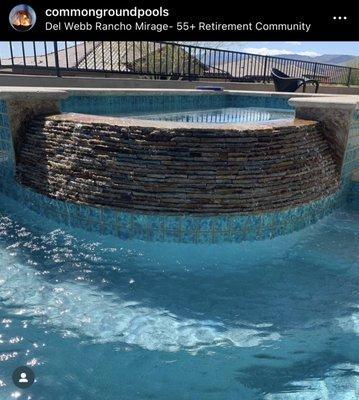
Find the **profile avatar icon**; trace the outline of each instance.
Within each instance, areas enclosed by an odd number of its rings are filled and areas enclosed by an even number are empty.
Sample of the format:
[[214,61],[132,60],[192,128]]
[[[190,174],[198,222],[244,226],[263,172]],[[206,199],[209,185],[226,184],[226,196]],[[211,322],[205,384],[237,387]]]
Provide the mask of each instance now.
[[36,19],[36,14],[32,7],[24,4],[21,4],[14,7],[11,11],[9,15],[9,23],[15,30],[23,32],[28,31],[35,25]]
[[29,382],[27,378],[27,376],[25,372],[22,372],[20,375],[19,383],[27,383]]
[[17,368],[13,371],[12,378],[13,382],[18,388],[25,389],[29,388],[34,382],[35,380],[35,375],[32,369],[27,366],[22,366]]

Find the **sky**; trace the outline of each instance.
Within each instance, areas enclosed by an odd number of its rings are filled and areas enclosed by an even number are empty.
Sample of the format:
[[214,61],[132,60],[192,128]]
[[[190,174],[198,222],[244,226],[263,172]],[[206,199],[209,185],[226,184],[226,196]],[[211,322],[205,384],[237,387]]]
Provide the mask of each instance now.
[[222,44],[218,44],[228,49],[257,54],[268,55],[297,54],[311,56],[316,56],[324,54],[342,54],[359,56],[359,42],[281,42],[223,42]]

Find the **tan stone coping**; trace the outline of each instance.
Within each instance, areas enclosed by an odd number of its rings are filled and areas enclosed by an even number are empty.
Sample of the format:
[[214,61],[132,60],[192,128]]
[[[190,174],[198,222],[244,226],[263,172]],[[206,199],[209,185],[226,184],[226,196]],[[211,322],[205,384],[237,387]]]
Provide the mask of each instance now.
[[[230,90],[217,91],[209,90],[187,89],[155,89],[151,88],[147,89],[143,88],[113,88],[109,89],[105,88],[78,88],[74,87],[58,88],[40,88],[20,86],[0,86],[0,99],[17,99],[21,100],[44,99],[64,99],[71,95],[104,96],[144,95],[157,95],[161,96],[174,95],[194,95],[198,96],[205,95],[211,95],[215,96],[224,95],[237,95],[250,96],[273,97],[281,97],[289,99],[289,104],[295,107],[337,108],[354,110],[359,108],[359,96],[351,95],[333,95],[327,94],[299,93],[291,93],[264,91],[252,91]],[[219,83],[212,86],[221,86]]]
[[312,125],[318,122],[314,121],[297,119],[285,120],[275,120],[266,122],[256,123],[191,123],[185,122],[163,121],[140,119],[125,117],[120,118],[116,117],[100,116],[76,113],[63,113],[61,114],[48,116],[46,120],[67,121],[82,124],[104,124],[125,127],[134,127],[149,128],[171,130],[177,130],[177,129],[190,131],[199,130],[218,132],[219,131],[234,131],[262,130],[267,131],[277,128],[296,127]]
[[[87,96],[111,96],[134,95],[157,95],[161,96],[174,95],[198,95],[196,96],[204,95],[235,95],[250,96],[273,97],[279,97],[286,98],[298,97],[300,98],[305,97],[324,98],[322,97],[334,96],[329,94],[302,93],[302,92],[295,93],[264,91],[234,90],[226,90],[218,91],[194,89],[169,89],[161,88],[157,89],[153,88],[100,88],[89,88],[71,87],[63,88],[59,87],[58,90],[66,90],[70,95]],[[355,97],[351,95],[336,95],[336,97],[344,96]],[[220,84],[207,85],[210,86],[222,86]]]
[[[133,95],[160,95],[164,96],[169,95],[236,95],[251,96],[274,97],[279,97],[290,98],[294,96],[303,97],[323,97],[328,96],[328,94],[298,93],[287,93],[283,92],[261,91],[225,90],[220,91],[193,89],[166,89],[162,88],[158,89],[150,88],[113,88],[109,89],[89,88],[79,88],[73,87],[64,89],[69,92],[70,95],[83,95],[100,96]],[[218,84],[208,85],[209,86],[221,86],[219,82]],[[207,85],[199,85],[203,87]]]
[[2,86],[0,89],[0,99],[23,100],[25,101],[37,99],[63,99],[68,97],[69,93],[65,90],[44,88],[24,87],[8,87]]
[[288,103],[292,106],[296,108],[306,107],[307,108],[330,108],[351,110],[355,110],[359,109],[359,96],[351,95],[346,95],[342,96],[329,96],[318,98],[311,97],[299,98],[297,97],[289,99]]
[[[71,95],[111,96],[120,95],[184,95],[236,95],[251,96],[274,97],[282,97],[290,99],[312,99],[320,101],[324,98],[346,98],[350,101],[355,98],[359,98],[359,96],[349,95],[338,95],[306,93],[299,92],[293,93],[266,91],[230,90],[216,91],[210,90],[188,89],[169,89],[161,88],[157,89],[151,88],[94,88],[66,87],[40,88],[21,86],[0,86],[0,98],[15,98],[19,97],[26,98],[65,98]],[[220,83],[215,84],[207,86],[221,86]]]
[[[66,89],[70,95],[75,95],[82,96],[80,95],[101,96],[113,96],[134,95],[138,95],[142,96],[151,95],[165,96],[174,95],[195,95],[199,96],[204,95],[215,95],[219,96],[227,95],[229,91],[223,90],[218,91],[212,90],[182,89],[173,89],[133,88],[113,88],[109,89],[89,88],[67,88]],[[221,86],[219,85],[212,85],[215,86]]]
[[354,170],[351,173],[350,179],[354,182],[358,182],[359,184],[359,168]]

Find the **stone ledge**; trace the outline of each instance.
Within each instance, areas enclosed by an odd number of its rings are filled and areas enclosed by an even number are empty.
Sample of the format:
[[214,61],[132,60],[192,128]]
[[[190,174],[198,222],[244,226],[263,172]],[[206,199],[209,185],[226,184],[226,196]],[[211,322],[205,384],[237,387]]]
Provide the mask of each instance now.
[[[164,88],[105,88],[90,88],[72,87],[60,88],[59,86],[58,90],[66,90],[70,95],[81,96],[112,96],[135,95],[141,95],[145,96],[152,95],[164,96],[175,95],[207,95],[238,96],[238,95],[245,96],[277,97],[287,98],[298,97],[320,97],[320,98],[329,96],[331,95],[325,94],[303,93],[299,92],[291,93],[285,92],[238,90],[231,90],[225,89],[222,91],[216,91],[193,89],[176,89],[172,88],[168,89]],[[221,86],[221,82],[219,82],[217,86]],[[201,85],[199,81],[197,85]]]
[[235,123],[193,123],[185,122],[163,121],[139,119],[128,117],[121,118],[117,117],[100,116],[94,115],[74,113],[63,113],[57,115],[49,116],[47,120],[59,121],[82,124],[101,124],[122,127],[155,128],[167,130],[180,130],[184,132],[193,132],[194,130],[206,132],[212,132],[215,134],[219,132],[245,132],[250,130],[265,131],[269,130],[273,132],[278,128],[297,128],[312,125],[315,121],[301,119],[289,120],[282,120],[254,123],[245,123],[241,124]]
[[45,100],[49,99],[54,100],[66,99],[69,95],[66,90],[54,89],[44,88],[22,87],[10,87],[2,86],[0,89],[0,99],[9,100],[21,100],[25,101],[38,100]]
[[355,110],[359,109],[359,96],[324,96],[319,98],[310,96],[312,97],[296,97],[289,99],[288,103],[297,109],[302,107],[309,108],[337,109],[350,110]]
[[[326,104],[326,99],[345,99],[350,102],[359,97],[355,95],[338,94],[334,95],[325,93],[307,93],[297,92],[291,93],[267,91],[243,90],[231,90],[225,89],[222,91],[216,91],[192,89],[156,88],[87,88],[72,86],[74,87],[41,87],[41,88],[29,86],[0,86],[0,98],[4,99],[21,97],[25,99],[30,96],[34,96],[39,99],[54,98],[62,99],[72,95],[83,96],[112,96],[135,95],[145,95],[143,96],[154,95],[164,96],[173,95],[195,95],[199,96],[203,95],[224,96],[250,96],[273,97],[278,97],[287,98],[291,101],[299,100],[303,101],[308,100],[321,103],[322,101]],[[221,82],[217,84],[221,87]]]

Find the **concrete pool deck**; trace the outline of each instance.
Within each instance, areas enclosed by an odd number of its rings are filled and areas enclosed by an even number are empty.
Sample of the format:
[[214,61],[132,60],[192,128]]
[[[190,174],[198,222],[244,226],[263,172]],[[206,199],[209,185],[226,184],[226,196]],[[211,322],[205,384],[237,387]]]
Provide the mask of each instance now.
[[[275,92],[274,85],[270,83],[227,82],[222,81],[218,82],[202,80],[196,81],[190,81],[141,79],[130,77],[125,77],[119,78],[117,74],[115,75],[108,74],[101,77],[96,70],[96,76],[67,76],[65,75],[61,77],[36,75],[16,74],[17,75],[5,74],[0,74],[0,86],[35,87],[62,88],[84,88],[111,89],[115,88],[130,89],[154,89],[163,90],[194,89],[200,85],[217,85],[221,86],[226,90],[261,92]],[[321,94],[330,94],[359,95],[359,86],[327,85],[322,84],[319,89]],[[306,91],[311,94],[315,87],[308,86]]]

